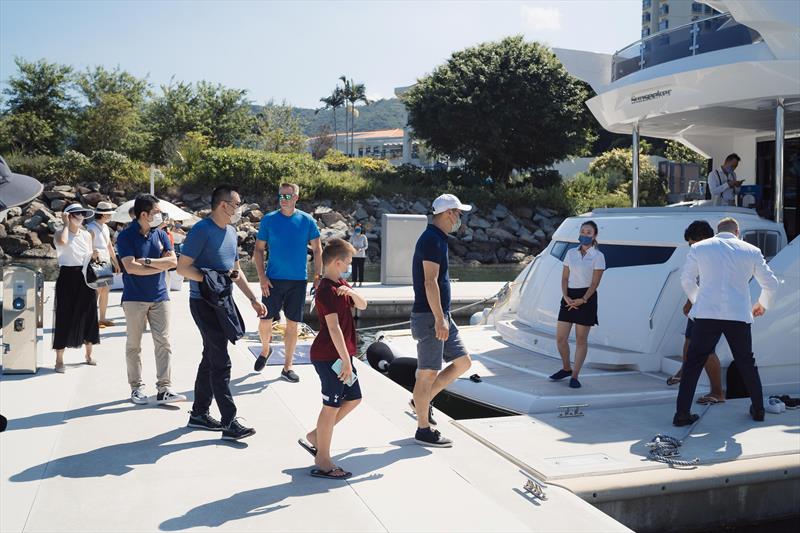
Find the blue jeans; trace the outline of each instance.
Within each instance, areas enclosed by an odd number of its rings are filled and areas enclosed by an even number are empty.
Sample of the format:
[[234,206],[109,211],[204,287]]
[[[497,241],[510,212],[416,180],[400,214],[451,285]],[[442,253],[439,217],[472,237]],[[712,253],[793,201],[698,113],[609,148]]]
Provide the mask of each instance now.
[[202,337],[203,345],[202,359],[198,368],[194,392],[195,399],[192,409],[194,415],[208,414],[212,399],[215,399],[221,416],[221,422],[225,427],[235,418],[237,411],[230,388],[231,361],[228,352],[228,340],[220,324],[215,311],[208,303],[201,299],[190,298],[190,311]]

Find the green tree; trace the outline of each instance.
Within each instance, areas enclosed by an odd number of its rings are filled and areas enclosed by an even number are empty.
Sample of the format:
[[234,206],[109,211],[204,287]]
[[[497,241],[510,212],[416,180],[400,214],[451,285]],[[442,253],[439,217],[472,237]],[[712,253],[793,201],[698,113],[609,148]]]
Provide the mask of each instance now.
[[270,152],[289,153],[300,153],[304,151],[306,139],[299,121],[293,113],[293,108],[284,101],[280,105],[270,101],[257,114],[254,127],[254,147]]
[[366,96],[366,88],[364,83],[356,83],[353,79],[347,80],[345,76],[339,77],[344,83],[343,96],[348,105],[346,106],[345,115],[350,114],[349,146],[348,153],[354,155],[354,129],[355,119],[358,117],[359,113],[355,106],[359,102],[364,102],[366,106],[370,103]]
[[[624,192],[629,199],[632,192],[632,148],[615,148],[600,155],[589,165],[588,172],[591,177],[606,181],[609,192],[617,191]],[[659,177],[656,169],[649,160],[644,153],[640,152],[639,177],[639,204],[643,206],[658,206],[665,205],[667,189],[665,180]]]
[[88,69],[78,76],[76,83],[90,105],[99,105],[104,97],[109,94],[119,94],[134,108],[138,110],[143,104],[146,98],[150,96],[151,92],[146,78],[139,78],[117,67],[111,72],[100,65],[92,69]]
[[253,126],[253,115],[251,111],[251,104],[246,97],[248,91],[224,87],[220,84],[215,85],[201,80],[196,86],[196,103],[198,107],[200,124],[198,131],[204,132],[209,138],[213,146],[221,147],[242,145],[250,134]]
[[315,110],[315,115],[321,111],[332,110],[332,114],[334,135],[335,149],[339,150],[338,141],[338,131],[336,117],[336,112],[337,108],[342,107],[345,101],[342,89],[338,87],[335,87],[330,96],[320,98],[320,102],[326,104],[323,108]]
[[707,159],[698,153],[684,145],[676,141],[668,140],[664,152],[664,157],[671,161],[682,163],[696,163],[702,165],[706,164]]
[[580,153],[585,146],[589,127],[584,109],[585,91],[566,71],[553,53],[543,45],[524,41],[522,36],[507,38],[499,42],[486,43],[454,53],[447,62],[422,79],[403,96],[409,112],[409,123],[418,138],[422,139],[434,150],[456,159],[464,159],[473,170],[491,175],[499,183],[506,183],[511,171],[545,167],[570,155]]
[[47,62],[43,58],[33,63],[17,57],[15,63],[19,72],[17,76],[11,76],[3,93],[9,97],[6,103],[3,129],[7,131],[9,144],[16,149],[29,153],[57,154],[63,151],[70,132],[71,122],[74,116],[74,100],[69,93],[72,76],[72,67]]

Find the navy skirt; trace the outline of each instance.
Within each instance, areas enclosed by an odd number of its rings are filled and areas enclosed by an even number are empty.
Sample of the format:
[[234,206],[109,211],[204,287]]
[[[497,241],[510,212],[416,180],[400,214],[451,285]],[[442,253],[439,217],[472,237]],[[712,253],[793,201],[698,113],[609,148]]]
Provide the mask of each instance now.
[[[593,326],[598,325],[597,308],[598,295],[596,291],[586,303],[580,306],[576,309],[569,309],[564,299],[561,299],[558,321],[572,323],[587,326]],[[582,298],[588,288],[567,288],[567,295],[572,299]]]

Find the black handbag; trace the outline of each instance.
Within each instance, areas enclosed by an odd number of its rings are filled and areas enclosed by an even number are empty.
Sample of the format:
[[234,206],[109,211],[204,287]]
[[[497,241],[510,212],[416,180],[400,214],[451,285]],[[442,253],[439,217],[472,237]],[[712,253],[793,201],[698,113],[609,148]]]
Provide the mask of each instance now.
[[84,266],[83,272],[86,284],[93,289],[109,287],[113,284],[113,267],[109,261],[99,260],[90,260]]

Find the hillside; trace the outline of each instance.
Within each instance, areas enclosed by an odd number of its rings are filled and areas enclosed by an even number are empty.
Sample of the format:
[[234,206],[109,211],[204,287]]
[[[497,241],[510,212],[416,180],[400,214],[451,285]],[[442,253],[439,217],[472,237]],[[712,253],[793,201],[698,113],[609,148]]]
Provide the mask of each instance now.
[[[407,121],[407,113],[405,107],[399,99],[394,98],[376,101],[368,106],[356,106],[360,116],[356,119],[355,127],[356,131],[366,131],[386,129],[401,128],[405,126]],[[294,108],[295,114],[302,123],[304,133],[309,136],[315,136],[323,124],[327,124],[333,129],[332,110],[322,111],[316,114],[314,109],[300,108]],[[340,131],[344,128],[344,114],[343,109],[339,109],[336,114],[337,124]]]

